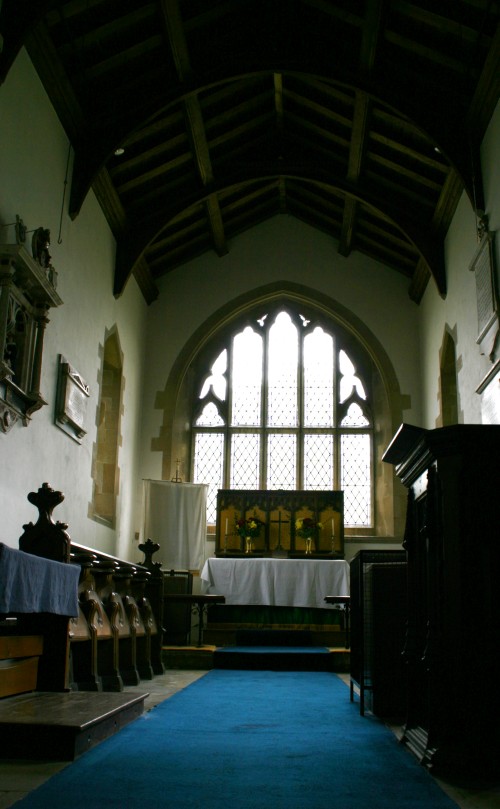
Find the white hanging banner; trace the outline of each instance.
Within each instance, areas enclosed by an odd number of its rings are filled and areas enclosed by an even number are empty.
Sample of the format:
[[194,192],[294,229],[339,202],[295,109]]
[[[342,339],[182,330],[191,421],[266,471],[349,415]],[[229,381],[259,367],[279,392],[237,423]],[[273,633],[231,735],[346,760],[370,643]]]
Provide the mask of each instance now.
[[162,563],[163,569],[177,569],[202,570],[206,554],[206,510],[208,486],[204,484],[181,483],[148,479],[143,481],[144,489],[144,539],[150,539],[161,546],[156,558]]

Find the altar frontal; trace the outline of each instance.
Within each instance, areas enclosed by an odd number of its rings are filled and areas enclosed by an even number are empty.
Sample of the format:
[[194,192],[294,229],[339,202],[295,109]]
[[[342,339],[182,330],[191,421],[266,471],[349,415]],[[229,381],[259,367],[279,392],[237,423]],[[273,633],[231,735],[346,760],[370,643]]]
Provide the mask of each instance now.
[[223,594],[228,605],[249,605],[332,609],[332,606],[325,603],[325,596],[349,596],[349,564],[343,560],[320,560],[314,559],[306,561],[295,559],[244,559],[208,558],[201,573],[202,590],[208,594],[215,593]]

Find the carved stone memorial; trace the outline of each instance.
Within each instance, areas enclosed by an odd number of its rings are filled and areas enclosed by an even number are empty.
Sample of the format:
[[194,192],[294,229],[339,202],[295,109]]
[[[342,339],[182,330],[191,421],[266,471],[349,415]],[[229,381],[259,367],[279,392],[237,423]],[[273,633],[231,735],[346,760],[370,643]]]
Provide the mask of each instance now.
[[40,390],[44,332],[49,321],[47,314],[49,309],[63,304],[51,280],[51,268],[43,266],[30,256],[22,245],[0,245],[0,431],[7,433],[19,419],[26,427],[33,413],[46,404]]

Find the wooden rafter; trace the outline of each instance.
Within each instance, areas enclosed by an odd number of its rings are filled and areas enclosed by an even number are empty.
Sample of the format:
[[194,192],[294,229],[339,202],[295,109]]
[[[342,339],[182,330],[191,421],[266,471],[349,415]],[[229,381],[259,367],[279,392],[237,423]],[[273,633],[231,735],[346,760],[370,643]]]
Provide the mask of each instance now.
[[[408,206],[404,210],[396,205],[392,195],[385,195],[373,189],[338,179],[335,184],[335,190],[348,195],[379,212],[398,227],[406,236],[427,264],[441,294],[445,294],[446,288],[442,245],[421,227],[415,217],[415,211],[411,211]],[[134,264],[142,255],[146,246],[150,245],[165,226],[173,217],[175,210],[190,208],[206,201],[207,194],[192,194],[168,207],[159,211],[135,228],[130,238],[121,242],[118,246],[115,283],[124,285]],[[310,170],[300,179],[307,182],[313,182],[326,189],[331,186],[329,171],[316,169]],[[218,193],[230,187],[243,186],[247,183],[255,181],[255,177],[232,174],[231,180],[216,189]],[[287,165],[285,160],[281,176],[300,177],[295,167]],[[274,174],[273,166],[265,173],[263,164],[261,164],[261,180]],[[114,289],[117,295],[120,287]],[[313,181],[310,177],[316,175]]]
[[43,18],[51,4],[50,0],[18,0],[11,2],[4,0],[0,5],[0,87],[5,80],[12,65],[30,33]]
[[[214,180],[211,161],[201,109],[198,96],[192,95],[185,100],[184,106],[188,131],[192,144],[199,177],[204,188],[210,188]],[[190,60],[179,7],[178,0],[161,0],[161,5],[169,41],[180,81],[183,82],[191,73]],[[214,247],[219,256],[225,255],[228,251],[220,207],[216,194],[210,194],[206,201],[206,210]]]
[[[355,97],[355,104],[352,125],[347,177],[349,181],[356,183],[362,175],[368,135],[369,130],[368,126],[371,109],[371,103],[367,93],[357,91]],[[383,9],[383,0],[372,0],[368,3],[362,30],[362,40],[360,52],[360,74],[369,82],[375,62],[380,33]],[[346,201],[339,244],[339,251],[341,255],[348,256],[352,248],[356,225],[357,201],[350,197],[346,197]]]

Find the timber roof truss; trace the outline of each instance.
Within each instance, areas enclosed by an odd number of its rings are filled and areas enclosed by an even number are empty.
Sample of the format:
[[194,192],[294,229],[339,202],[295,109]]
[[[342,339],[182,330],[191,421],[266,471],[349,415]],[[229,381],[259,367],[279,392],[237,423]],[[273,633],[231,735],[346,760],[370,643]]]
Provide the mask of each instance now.
[[444,238],[461,194],[465,191],[479,217],[484,208],[478,149],[500,94],[500,8],[498,0],[75,0],[52,2],[45,0],[4,1],[0,14],[3,49],[0,55],[0,81],[5,78],[21,46],[25,46],[70,140],[73,153],[69,214],[75,218],[91,188],[96,195],[117,241],[114,294],[119,296],[133,273],[148,303],[157,298],[159,278],[210,250],[223,257],[238,234],[273,216],[287,213],[332,236],[332,262],[336,249],[345,257],[358,250],[407,277],[410,298],[419,303],[430,277],[445,296]]

